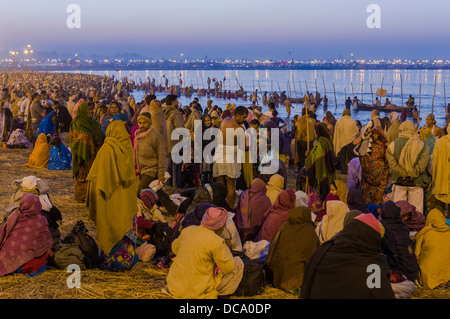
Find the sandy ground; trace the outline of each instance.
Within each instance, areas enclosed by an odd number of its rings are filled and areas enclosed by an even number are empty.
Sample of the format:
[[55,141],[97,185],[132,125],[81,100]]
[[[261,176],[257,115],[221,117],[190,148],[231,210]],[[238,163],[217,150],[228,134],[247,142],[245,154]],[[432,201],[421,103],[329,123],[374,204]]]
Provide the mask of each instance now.
[[[137,298],[146,299],[165,299],[169,297],[161,292],[167,272],[156,267],[150,262],[140,262],[129,272],[111,272],[95,270],[87,270],[82,273],[82,288],[72,289],[68,288],[66,282],[68,275],[64,270],[48,270],[42,274],[32,278],[22,275],[6,276],[0,279],[0,299],[133,299]],[[24,166],[32,150],[0,148],[0,206],[2,210],[7,206],[14,191],[12,184],[15,180],[32,175],[40,178],[50,185],[50,198],[53,203],[62,213],[63,221],[60,230],[63,239],[79,219],[84,221],[91,235],[95,238],[95,226],[88,218],[85,204],[76,203],[73,199],[73,180],[71,171],[52,171],[45,169],[35,169]],[[444,290],[426,290],[418,287],[413,297],[415,299],[450,299],[450,289]],[[296,299],[296,296],[268,286],[262,294],[251,298],[253,299]],[[289,174],[290,178],[287,187],[295,187],[295,173],[293,169]],[[345,178],[345,176],[338,176],[338,178]],[[170,216],[165,216],[169,220]]]

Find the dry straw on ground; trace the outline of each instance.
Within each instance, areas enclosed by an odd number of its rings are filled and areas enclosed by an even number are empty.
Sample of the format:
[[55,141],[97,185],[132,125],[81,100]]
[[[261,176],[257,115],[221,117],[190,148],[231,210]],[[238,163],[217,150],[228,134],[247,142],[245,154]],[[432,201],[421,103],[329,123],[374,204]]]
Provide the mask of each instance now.
[[[67,281],[71,274],[63,270],[48,270],[38,276],[30,278],[24,275],[13,275],[0,277],[0,299],[166,299],[171,298],[160,290],[164,287],[167,272],[155,266],[150,262],[140,262],[129,272],[112,272],[96,270],[86,270],[81,273],[81,288],[68,288]],[[13,192],[12,181],[31,175],[38,177],[50,185],[49,195],[53,203],[62,213],[63,220],[60,230],[62,238],[68,233],[79,219],[84,221],[91,235],[95,238],[95,225],[88,219],[86,205],[73,201],[73,180],[71,171],[52,171],[45,169],[36,169],[23,166],[27,161],[31,151],[24,149],[8,149],[2,148],[0,152],[0,209],[4,209],[8,205]],[[413,298],[424,299],[450,299],[450,290],[430,290],[418,288]],[[295,295],[267,286],[264,292],[260,295],[252,297],[251,299],[297,299]],[[289,180],[288,187],[295,187],[295,180]],[[231,297],[236,300],[241,298]]]

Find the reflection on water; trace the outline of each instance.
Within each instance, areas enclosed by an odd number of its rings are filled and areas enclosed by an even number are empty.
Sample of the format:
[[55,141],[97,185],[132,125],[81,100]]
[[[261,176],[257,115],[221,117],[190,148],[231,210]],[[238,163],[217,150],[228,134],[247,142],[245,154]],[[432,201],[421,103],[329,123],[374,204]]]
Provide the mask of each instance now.
[[[444,124],[445,112],[445,103],[450,102],[444,97],[445,85],[450,83],[450,70],[145,70],[121,71],[110,70],[108,71],[83,71],[83,73],[112,76],[119,78],[126,76],[136,82],[145,81],[154,78],[156,83],[164,85],[166,77],[169,83],[178,85],[181,77],[184,85],[191,85],[195,88],[207,88],[206,78],[222,81],[222,89],[227,90],[238,90],[238,81],[249,94],[255,89],[269,94],[273,91],[285,91],[287,95],[294,98],[301,97],[308,91],[314,93],[317,89],[323,97],[325,93],[329,99],[328,108],[336,117],[340,117],[344,108],[345,96],[355,95],[365,103],[371,104],[376,97],[375,92],[379,87],[388,91],[386,95],[393,104],[400,105],[408,100],[409,94],[414,97],[417,105],[420,105],[422,121],[433,110],[438,124],[441,128]],[[230,102],[239,105],[249,106],[251,101],[217,99],[212,96],[213,104],[225,109],[226,103]],[[370,116],[369,112],[362,111],[351,115],[365,124]],[[184,105],[188,105],[197,94],[193,94],[192,98],[180,97],[180,102]],[[326,111],[321,104],[317,111],[318,118],[322,118]],[[139,101],[143,98],[145,92],[134,92],[133,96]],[[295,104],[292,114],[299,114],[301,105]],[[285,106],[280,106],[279,111],[280,116],[286,116]],[[199,98],[202,106],[206,106],[207,96]],[[158,98],[163,98],[167,93],[158,94]],[[267,111],[267,107],[263,107],[263,111]],[[385,102],[383,96],[380,101]],[[212,89],[215,83],[211,82]]]

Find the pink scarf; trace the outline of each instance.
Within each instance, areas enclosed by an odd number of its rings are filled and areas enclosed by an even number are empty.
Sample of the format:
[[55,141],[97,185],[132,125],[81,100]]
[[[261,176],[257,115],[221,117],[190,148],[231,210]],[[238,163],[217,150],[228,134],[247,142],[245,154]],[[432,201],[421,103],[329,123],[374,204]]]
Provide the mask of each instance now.
[[23,265],[36,258],[44,255],[52,245],[53,241],[50,232],[46,218],[40,214],[42,206],[40,202],[39,197],[30,193],[26,193],[21,198],[20,207],[12,212],[7,218],[0,231],[0,277],[13,272]]
[[149,126],[151,127],[147,130],[143,132],[142,132],[139,130],[138,129],[135,133],[135,138],[133,147],[134,149],[136,164],[136,172],[137,174],[140,172],[138,156],[139,139],[141,139],[145,137],[149,134],[152,129],[152,126]]

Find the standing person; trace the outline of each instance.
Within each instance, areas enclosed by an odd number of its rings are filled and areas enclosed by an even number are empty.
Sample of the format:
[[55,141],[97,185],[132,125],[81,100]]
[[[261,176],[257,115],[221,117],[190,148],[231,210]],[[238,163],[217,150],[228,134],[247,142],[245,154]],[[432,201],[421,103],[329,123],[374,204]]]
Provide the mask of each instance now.
[[430,181],[430,177],[427,171],[428,161],[428,151],[424,143],[416,132],[415,124],[410,121],[404,121],[399,128],[399,136],[395,141],[391,143],[387,149],[386,155],[394,182],[392,199],[395,203],[400,200],[406,200],[416,207],[419,212],[424,213],[424,188],[428,187]]
[[241,259],[233,256],[224,239],[218,235],[223,231],[226,225],[228,214],[227,210],[219,207],[209,207],[203,215],[200,225],[194,225],[184,228],[178,238],[174,240],[171,247],[173,252],[176,256],[169,270],[166,280],[167,284],[162,290],[175,298],[192,299],[217,299],[219,295],[229,295],[235,292],[242,278],[244,265]]
[[177,143],[181,141],[181,136],[179,140],[174,140],[171,138],[172,132],[176,129],[180,128],[184,128],[184,120],[182,115],[177,106],[177,96],[173,95],[168,95],[165,99],[166,106],[164,110],[164,115],[166,120],[167,132],[167,142],[169,161],[168,170],[171,175],[171,183],[173,187],[179,188],[181,185],[181,173],[182,163],[177,163],[173,162],[172,156],[172,149]]
[[137,120],[139,128],[135,133],[134,149],[137,168],[139,175],[139,183],[137,187],[137,194],[139,194],[143,188],[147,188],[152,181],[156,179],[163,183],[166,167],[166,155],[164,147],[162,143],[162,135],[152,127],[152,119],[150,113],[144,112],[139,115]]
[[69,135],[70,125],[72,121],[72,118],[69,112],[66,107],[62,105],[57,101],[53,101],[53,108],[56,113],[55,130],[55,135],[59,136],[60,137],[62,142],[66,147],[69,146]]
[[348,97],[345,102],[345,108],[349,110],[350,110],[352,103],[352,101],[350,97]]
[[298,170],[301,170],[304,166],[307,155],[308,145],[309,143],[309,151],[311,151],[314,145],[314,141],[316,137],[315,129],[316,121],[308,115],[306,113],[306,107],[302,109],[302,116],[297,119],[296,124],[295,138],[296,142],[296,147],[298,155]]
[[[95,223],[97,235],[96,239],[100,249],[106,254],[108,260],[113,249],[118,244],[122,245],[122,241],[130,242],[132,236],[129,232],[134,230],[134,223],[133,219],[138,211],[135,172],[134,153],[130,137],[123,121],[113,121],[108,127],[106,133],[106,138],[104,143],[98,152],[91,169],[86,179],[88,183],[86,202],[89,214],[89,218]],[[130,260],[130,267],[134,261]]]
[[78,107],[77,116],[71,121],[69,133],[70,135],[69,144],[72,155],[72,165],[75,190],[75,200],[79,202],[84,202],[86,198],[87,186],[87,180],[86,180],[97,153],[103,143],[105,137],[98,122],[91,118],[88,114],[89,108],[88,103],[83,103]]
[[444,136],[445,135],[441,128],[439,128],[436,124],[435,116],[433,114],[429,114],[426,118],[426,125],[422,127],[419,131],[419,134],[421,139],[426,145],[429,151],[430,155],[433,153],[434,148],[436,140]]
[[161,140],[166,156],[166,169],[169,164],[169,160],[168,139],[168,134],[167,125],[164,114],[164,111],[161,106],[161,101],[154,99],[150,103],[149,108],[149,112],[151,116],[152,120],[152,126],[154,130],[161,134],[162,142]]
[[335,154],[330,134],[325,124],[323,123],[318,123],[315,127],[317,137],[317,141],[315,145],[308,155],[305,162],[305,167],[308,178],[309,186],[313,187],[319,195],[321,201],[324,201],[327,195],[330,191],[330,184],[336,179],[335,160]]
[[42,120],[45,116],[45,113],[43,108],[40,102],[40,95],[36,92],[32,94],[31,99],[32,101],[29,108],[30,118],[31,122],[31,126],[33,134],[32,142],[33,144],[37,137],[37,132],[39,128],[39,126]]
[[341,174],[347,174],[348,170],[347,162],[349,162],[356,157],[353,151],[355,146],[353,143],[359,134],[359,130],[355,120],[351,118],[351,113],[349,109],[345,109],[342,114],[342,117],[337,120],[335,125],[333,139],[333,144],[336,154],[339,159],[339,163],[341,170]]
[[[227,118],[222,121],[217,139],[217,147],[214,155],[213,172],[213,177],[217,178],[217,180],[227,186],[228,192],[227,199],[230,206],[234,209],[235,197],[236,180],[240,177],[242,158],[238,158],[240,152],[243,156],[245,150],[239,148],[238,138],[241,134],[245,134],[245,129],[243,125],[248,115],[248,109],[243,106],[238,106],[235,111],[232,118]],[[231,142],[227,134],[233,134],[233,138]]]
[[381,129],[379,128],[374,128],[368,132],[371,146],[368,150],[367,154],[360,156],[360,161],[362,172],[361,177],[361,188],[363,196],[366,202],[377,205],[381,205],[383,202],[383,197],[388,183],[389,175],[389,165],[386,157],[387,141]]
[[388,129],[386,133],[387,142],[390,143],[397,139],[398,137],[398,132],[400,124],[399,115],[399,113],[395,112],[391,112],[389,116],[391,121],[391,124]]
[[445,213],[445,204],[450,204],[450,161],[448,160],[450,157],[450,134],[448,134],[450,131],[450,127],[447,126],[446,131],[447,131],[447,135],[437,140],[436,141],[433,154],[432,155],[432,193],[435,199],[435,208],[438,208],[441,212]]

